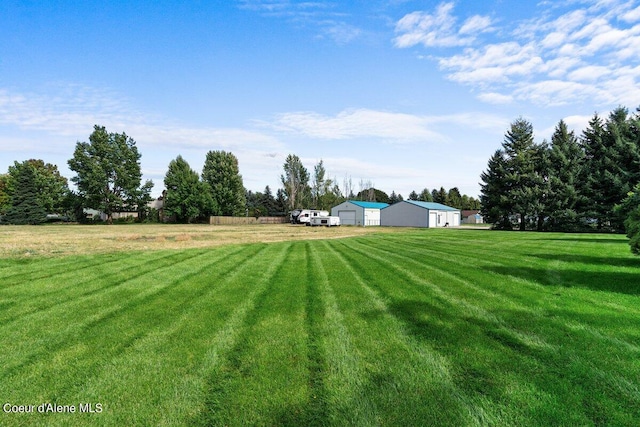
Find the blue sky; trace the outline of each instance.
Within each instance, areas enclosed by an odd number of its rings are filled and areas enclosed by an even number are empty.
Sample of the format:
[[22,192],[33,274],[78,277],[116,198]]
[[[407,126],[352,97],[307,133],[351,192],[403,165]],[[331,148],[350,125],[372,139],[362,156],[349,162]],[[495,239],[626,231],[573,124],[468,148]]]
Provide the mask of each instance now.
[[283,162],[288,154],[297,154],[310,172],[321,158],[329,175],[341,186],[349,176],[356,192],[365,181],[390,194],[393,190],[407,197],[411,190],[458,187],[464,194],[479,196],[479,177],[492,153],[499,148],[510,123],[521,116],[533,123],[536,140],[549,139],[560,118],[579,133],[596,111],[603,116],[621,104],[632,111],[640,105],[640,2],[636,0],[566,0],[544,1],[503,0],[413,1],[408,0],[326,1],[258,0],[178,2],[174,1],[4,1],[0,3],[0,173],[15,161],[37,158],[57,165],[64,176],[73,176],[67,165],[77,141],[87,141],[95,123],[112,132],[125,132],[138,142],[144,178],[155,181],[154,195],[160,195],[168,163],[180,154],[200,173],[207,150],[229,150],[237,156],[246,188],[256,191],[279,188]]

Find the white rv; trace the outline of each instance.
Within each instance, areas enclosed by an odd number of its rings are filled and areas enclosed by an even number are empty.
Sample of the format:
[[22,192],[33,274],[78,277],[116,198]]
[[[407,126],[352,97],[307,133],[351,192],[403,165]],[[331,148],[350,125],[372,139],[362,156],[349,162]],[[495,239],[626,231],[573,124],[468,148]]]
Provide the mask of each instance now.
[[318,216],[316,217],[312,217],[310,220],[310,225],[313,226],[328,226],[326,227],[335,226],[340,226],[340,218],[337,216]]
[[301,224],[310,225],[311,218],[318,217],[325,217],[329,216],[329,212],[321,210],[301,210],[299,214],[296,219],[296,223]]

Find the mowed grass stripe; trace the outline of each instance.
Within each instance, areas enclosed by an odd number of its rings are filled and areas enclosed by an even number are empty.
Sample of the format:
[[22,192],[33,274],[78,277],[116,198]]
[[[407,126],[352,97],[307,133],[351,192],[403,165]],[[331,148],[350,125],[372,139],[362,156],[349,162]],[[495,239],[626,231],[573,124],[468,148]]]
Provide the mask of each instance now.
[[[421,248],[416,246],[404,251],[400,244],[385,244],[375,249],[384,253],[384,257],[390,257],[403,262],[422,264],[422,271],[439,270],[442,275],[451,277],[447,289],[462,298],[471,299],[474,294],[464,287],[456,291],[455,283],[465,283],[468,287],[479,289],[470,282],[479,283],[490,292],[500,294],[490,298],[478,298],[477,303],[494,309],[495,313],[501,313],[526,328],[532,325],[531,317],[544,317],[548,323],[552,319],[557,319],[552,328],[564,328],[568,325],[574,325],[599,337],[610,342],[616,349],[621,345],[635,352],[639,350],[640,338],[638,334],[637,321],[640,311],[636,298],[620,297],[614,294],[608,294],[588,292],[583,288],[567,288],[561,279],[559,283],[545,285],[537,282],[506,274],[497,273],[493,263],[487,268],[481,249],[470,251],[476,254],[474,258],[463,254],[454,257],[445,257],[428,241],[424,241]],[[558,268],[554,261],[538,261],[539,269]],[[618,337],[628,335],[630,340],[621,341]],[[612,327],[616,328],[615,338],[611,338]],[[502,303],[496,307],[495,301],[496,296]],[[551,277],[557,277],[559,273],[551,272]],[[606,320],[615,316],[616,322]],[[376,245],[367,244],[369,249]],[[465,248],[470,249],[467,241]],[[636,274],[640,273],[640,264]],[[624,304],[625,300],[629,300],[629,304]],[[554,264],[549,267],[544,264]]]
[[[106,287],[104,292],[94,294],[84,298],[76,299],[70,299],[68,304],[57,305],[48,310],[41,311],[32,315],[27,315],[9,324],[0,326],[0,348],[4,349],[8,355],[16,355],[16,360],[23,360],[18,364],[23,365],[27,359],[36,358],[38,354],[48,352],[60,345],[69,337],[77,336],[80,332],[89,328],[92,324],[99,323],[101,319],[112,315],[137,299],[160,291],[167,283],[159,279],[164,271],[170,271],[175,264],[171,264],[148,272],[144,275],[136,277],[132,280],[118,280],[111,282],[108,277],[94,277],[99,287]],[[198,263],[204,252],[192,252],[188,251],[180,255],[176,263],[189,262]],[[8,357],[5,361],[4,368],[11,368],[14,362],[12,357]],[[33,293],[37,296],[39,288],[33,287]],[[32,356],[25,357],[26,353]]]
[[233,343],[247,311],[266,287],[273,269],[272,263],[284,258],[282,246],[251,245],[224,264],[235,264],[229,269],[223,265],[214,264],[181,286],[186,302],[165,325],[155,328],[147,335],[137,340],[125,351],[111,358],[92,379],[86,382],[73,399],[88,398],[106,403],[107,411],[100,418],[101,425],[186,425],[198,419],[208,392],[207,379]]
[[[0,320],[5,326],[21,317],[34,314],[62,304],[76,304],[83,299],[104,291],[109,288],[157,270],[162,267],[177,263],[194,255],[192,253],[156,253],[149,258],[144,254],[137,254],[123,258],[116,268],[108,263],[104,263],[91,267],[90,271],[80,271],[65,269],[57,273],[53,273],[45,279],[36,280],[14,288],[0,290],[0,297],[7,302],[7,309],[0,312]],[[34,296],[34,289],[38,290]]]
[[120,256],[114,255],[106,259],[102,256],[87,256],[75,258],[66,262],[58,258],[32,259],[25,260],[21,259],[10,259],[11,266],[6,268],[0,272],[0,289],[9,288],[15,286],[22,286],[37,280],[50,278],[63,271],[71,273],[80,273],[86,269],[91,269],[103,266],[107,267],[112,263],[118,263],[122,260]]
[[[397,314],[405,319],[415,331],[441,350],[449,352],[465,347],[472,348],[473,358],[460,358],[461,380],[469,386],[476,371],[485,373],[476,384],[483,396],[491,395],[492,407],[505,400],[505,390],[522,390],[512,396],[511,408],[523,408],[524,412],[511,411],[511,418],[501,418],[501,422],[515,423],[535,415],[542,424],[562,416],[567,406],[573,404],[580,409],[582,399],[591,405],[595,400],[590,391],[598,383],[593,376],[585,375],[592,360],[604,351],[608,353],[606,368],[610,392],[598,398],[613,403],[619,400],[638,408],[638,392],[627,386],[633,383],[633,360],[637,360],[637,352],[626,347],[607,349],[610,343],[603,342],[604,336],[593,336],[592,328],[584,327],[584,333],[576,334],[567,328],[566,319],[549,318],[543,314],[513,308],[512,304],[488,299],[479,300],[494,314],[487,317],[485,310],[456,298],[442,297],[456,288],[456,281],[432,280],[425,282],[430,288],[438,282],[440,290],[437,294],[436,306],[432,297],[416,298],[411,291],[402,290],[402,283],[415,281],[417,287],[426,284],[415,276],[416,268],[404,272],[402,267],[408,263],[403,254],[395,256],[386,250],[378,250],[383,255],[375,255],[375,245],[369,245],[359,253],[371,257],[399,277],[409,277],[409,281],[397,280],[382,293],[398,303]],[[571,423],[583,423],[587,420],[600,420],[603,416],[597,408],[565,421]],[[555,388],[559,384],[568,389],[575,386],[574,392],[569,396],[545,392],[553,383]],[[574,374],[571,381],[557,380],[558,370]],[[538,380],[534,382],[542,391],[526,391],[532,377]],[[620,411],[613,419],[619,422],[628,418]],[[436,314],[439,324],[427,320],[430,313]],[[425,257],[424,265],[433,263],[432,257]],[[457,325],[457,330],[446,329],[446,324]],[[571,341],[570,351],[562,350]],[[504,366],[515,367],[505,371]],[[400,262],[392,260],[401,257]]]
[[307,352],[309,375],[309,400],[305,424],[309,426],[322,425],[329,417],[328,396],[325,380],[328,371],[327,356],[324,339],[328,332],[325,325],[325,320],[327,308],[323,288],[326,288],[326,276],[315,254],[316,246],[307,241],[304,246],[305,253],[306,289],[306,295],[305,310],[306,314],[305,323],[307,339]]
[[[483,241],[476,247],[473,241],[465,240],[458,248],[450,243],[444,251],[425,236],[422,243],[414,238],[408,247],[396,239],[385,240],[384,251],[399,253],[420,262],[427,262],[426,268],[436,268],[449,275],[452,270],[456,276],[469,283],[481,283],[483,288],[536,311],[547,311],[558,303],[560,309],[568,303],[583,307],[588,304],[607,310],[613,315],[618,315],[622,309],[629,317],[636,318],[640,313],[640,309],[634,297],[622,298],[601,293],[597,294],[585,290],[580,283],[589,283],[585,275],[590,274],[594,279],[599,275],[597,271],[590,273],[580,272],[578,275],[573,268],[567,268],[567,263],[560,263],[554,258],[562,258],[567,246],[552,249],[548,246],[543,247],[544,254],[554,249],[558,255],[541,256],[530,250],[526,251],[530,258],[524,263],[535,267],[539,272],[536,277],[523,278],[519,272],[524,271],[519,267],[505,269],[505,265],[513,264],[514,258],[522,259],[518,253],[512,253],[510,257],[495,256],[492,252],[485,251]],[[640,261],[636,269],[627,268],[630,272],[614,273],[623,275],[621,281],[628,282],[628,286],[634,286],[635,282],[627,277],[640,275]],[[607,282],[609,278],[603,277],[602,282]],[[606,263],[598,269],[607,268]],[[626,299],[630,303],[621,305]],[[468,231],[460,231],[463,236]],[[572,276],[583,277],[577,280]],[[571,283],[579,285],[573,287]],[[559,234],[551,235],[564,236]]]
[[[415,342],[417,347],[435,354],[434,358],[446,359],[448,379],[451,383],[452,395],[457,396],[460,402],[464,402],[471,420],[465,420],[464,425],[475,424],[515,425],[527,418],[519,411],[526,411],[537,401],[524,399],[515,403],[521,405],[517,409],[506,404],[508,400],[502,393],[504,386],[499,380],[500,371],[494,372],[497,366],[509,366],[520,361],[512,360],[510,351],[484,334],[486,321],[476,318],[461,307],[457,307],[444,299],[437,298],[438,292],[429,297],[421,295],[420,284],[413,284],[394,268],[389,269],[389,264],[380,265],[380,260],[368,254],[359,253],[343,243],[335,243],[349,263],[362,275],[362,282],[368,284],[376,294],[386,302],[387,312],[397,320],[404,334],[409,335],[408,341]],[[523,395],[519,382],[511,380],[512,388]],[[442,406],[439,411],[446,410]]]
[[307,339],[305,324],[306,273],[305,268],[305,242],[292,243],[286,259],[270,280],[268,286],[247,315],[240,334],[224,362],[213,374],[209,381],[211,389],[207,401],[208,410],[201,418],[200,425],[251,425],[256,423],[270,425],[305,425],[309,418],[308,408],[310,396]]
[[[32,375],[36,377],[38,370],[30,365],[39,364],[39,369],[50,370],[52,358],[57,354],[79,345],[75,351],[94,352],[98,349],[105,353],[117,353],[134,341],[149,332],[149,328],[160,326],[175,313],[166,310],[181,299],[182,290],[176,287],[238,249],[231,248],[212,257],[209,253],[201,251],[189,254],[187,258],[173,264],[120,284],[116,288],[128,287],[124,297],[115,289],[110,292],[94,296],[75,303],[72,307],[60,307],[43,313],[37,318],[30,316],[22,322],[14,322],[10,328],[4,328],[0,348],[9,355],[2,369],[2,376],[17,375],[28,382]],[[232,258],[227,258],[228,269],[235,268]],[[154,304],[158,305],[157,319],[152,316]],[[251,248],[250,253],[254,253],[260,248],[256,246]],[[220,275],[226,274],[223,266],[218,271]],[[25,375],[23,371],[29,366],[29,375]],[[104,341],[104,336],[115,337]]]
[[331,251],[326,242],[316,242],[310,248],[308,254],[309,258],[308,273],[310,280],[314,280],[314,286],[317,290],[318,300],[324,306],[315,323],[317,331],[316,345],[323,353],[324,365],[322,371],[323,393],[324,402],[322,403],[325,416],[324,424],[335,425],[370,425],[375,423],[375,412],[370,400],[366,398],[356,398],[361,391],[360,386],[363,381],[362,373],[343,314],[340,310],[328,273],[335,270],[335,265],[331,260]]
[[[448,360],[409,334],[406,325],[393,311],[393,300],[387,296],[379,294],[377,288],[380,280],[394,280],[385,275],[377,276],[382,270],[369,258],[353,252],[346,241],[333,241],[328,244],[333,256],[324,265],[334,263],[339,266],[334,272],[326,270],[333,287],[340,309],[344,316],[356,354],[362,355],[362,382],[354,401],[362,399],[365,407],[369,406],[374,412],[375,424],[391,425],[476,425],[485,417],[456,387],[450,373]],[[365,274],[367,269],[377,274]]]

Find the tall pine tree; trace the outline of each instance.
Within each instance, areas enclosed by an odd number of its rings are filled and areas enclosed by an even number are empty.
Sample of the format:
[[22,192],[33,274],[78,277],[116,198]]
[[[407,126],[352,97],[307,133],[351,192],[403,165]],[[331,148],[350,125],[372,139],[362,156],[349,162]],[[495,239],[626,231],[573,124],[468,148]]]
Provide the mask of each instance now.
[[543,179],[538,168],[544,161],[541,150],[534,142],[532,123],[520,118],[512,123],[509,131],[505,135],[503,147],[506,158],[506,189],[509,195],[512,213],[517,215],[519,219],[519,230],[524,231],[530,223],[537,222],[543,207],[542,199],[544,193],[542,186]]
[[28,224],[32,225],[39,224],[46,221],[46,212],[44,208],[39,194],[38,177],[35,167],[31,165],[26,165],[21,168],[14,178],[15,180],[15,186],[11,196],[11,201],[6,213],[3,218],[3,221],[11,224],[22,225]]
[[583,152],[573,131],[569,131],[565,122],[561,120],[556,127],[551,139],[551,144],[548,151],[548,192],[545,200],[547,216],[546,229],[554,231],[577,231],[579,227],[579,219],[577,209],[580,197],[579,190],[580,173],[583,160]]
[[586,222],[595,221],[598,230],[609,228],[612,211],[617,199],[613,190],[617,185],[616,173],[618,169],[615,152],[607,143],[606,133],[603,121],[596,113],[584,131],[580,142],[585,155],[581,176],[581,193],[584,197],[580,206],[580,214]]
[[506,160],[503,151],[500,149],[495,151],[489,160],[486,171],[481,174],[481,192],[480,201],[482,214],[486,222],[492,224],[494,229],[507,230],[511,230],[512,228],[510,217],[511,215],[511,208],[508,194],[506,177],[507,169]]

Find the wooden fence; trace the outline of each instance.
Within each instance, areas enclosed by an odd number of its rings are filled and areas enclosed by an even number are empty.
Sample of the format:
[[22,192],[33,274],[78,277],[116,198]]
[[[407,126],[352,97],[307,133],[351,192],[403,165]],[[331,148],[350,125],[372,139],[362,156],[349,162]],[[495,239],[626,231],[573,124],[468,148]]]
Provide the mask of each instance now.
[[289,219],[286,217],[242,217],[220,216],[211,216],[208,224],[215,225],[238,225],[261,224],[281,224],[288,223]]

